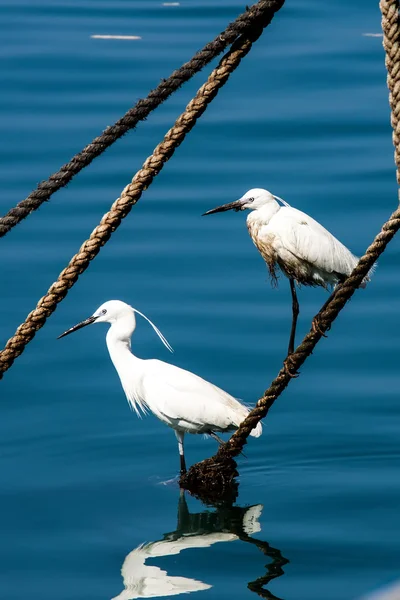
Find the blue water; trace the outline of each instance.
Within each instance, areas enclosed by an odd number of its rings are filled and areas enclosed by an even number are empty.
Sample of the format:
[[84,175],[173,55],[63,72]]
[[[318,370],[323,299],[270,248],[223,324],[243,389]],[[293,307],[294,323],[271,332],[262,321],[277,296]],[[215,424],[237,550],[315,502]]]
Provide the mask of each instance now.
[[[131,583],[120,599],[194,592],[200,598],[256,598],[246,584],[266,575],[266,564],[290,561],[266,587],[275,597],[287,600],[353,600],[400,577],[399,457],[400,421],[398,360],[399,240],[394,240],[382,258],[371,285],[357,293],[268,416],[262,438],[250,441],[240,462],[240,492],[236,510],[223,514],[187,496],[188,516],[177,486],[161,484],[176,475],[179,463],[174,433],[151,416],[139,421],[130,411],[106,350],[103,327],[93,327],[58,342],[55,336],[90,314],[104,301],[119,297],[152,317],[176,350],[169,356],[147,324],[139,323],[132,348],[141,358],[158,357],[193,371],[248,402],[255,402],[282,366],[290,325],[290,294],[285,278],[272,290],[264,264],[247,235],[243,214],[225,214],[202,219],[202,211],[235,199],[252,187],[265,187],[317,218],[356,253],[361,254],[397,203],[382,39],[362,35],[381,31],[378,3],[361,0],[322,3],[316,0],[289,0],[156,180],[1,383],[0,456],[0,597],[9,600],[98,600],[115,598]],[[4,213],[177,67],[244,10],[240,0],[181,0],[180,6],[163,6],[159,0],[0,0],[0,178],[0,215]],[[67,186],[1,241],[0,333],[2,346],[52,283],[208,75],[205,70]],[[324,290],[302,289],[298,341],[309,328],[311,318],[326,298]],[[192,436],[185,445],[189,464],[213,454],[216,442]],[[124,41],[91,39],[94,34],[139,35],[142,40]],[[267,542],[275,551],[264,557]],[[247,538],[262,540],[259,548]]]

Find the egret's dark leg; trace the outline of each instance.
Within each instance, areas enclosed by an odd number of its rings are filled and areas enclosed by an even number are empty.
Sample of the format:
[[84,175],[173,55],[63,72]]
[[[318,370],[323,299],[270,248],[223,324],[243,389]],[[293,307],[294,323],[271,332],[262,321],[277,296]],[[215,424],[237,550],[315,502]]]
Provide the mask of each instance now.
[[225,443],[223,439],[222,439],[214,432],[210,430],[209,432],[208,432],[210,436],[214,439],[221,445],[223,445]]
[[[320,323],[320,319],[318,315],[317,315],[313,318],[312,323],[312,330],[313,330],[315,334],[316,332],[320,333],[323,337],[327,337],[323,331],[321,330]],[[323,312],[326,308],[330,302],[334,294],[334,292],[333,292],[319,310],[319,313]],[[330,329],[330,325],[327,329],[328,330]]]
[[[223,439],[218,436],[214,431],[210,430],[206,433],[208,433],[208,435],[217,441],[219,445],[222,445],[226,443]],[[247,458],[246,455],[242,452],[239,453],[246,458]]]
[[294,352],[295,338],[296,329],[297,321],[299,313],[299,305],[296,292],[295,283],[294,279],[290,278],[289,279],[292,298],[292,323],[290,336],[288,348],[288,354],[292,354]]
[[187,470],[186,467],[185,458],[183,453],[181,456],[180,454],[180,474],[185,474]]
[[178,441],[178,446],[180,458],[180,474],[182,475],[186,473],[186,466],[184,454],[184,432],[179,431],[175,431],[175,434]]

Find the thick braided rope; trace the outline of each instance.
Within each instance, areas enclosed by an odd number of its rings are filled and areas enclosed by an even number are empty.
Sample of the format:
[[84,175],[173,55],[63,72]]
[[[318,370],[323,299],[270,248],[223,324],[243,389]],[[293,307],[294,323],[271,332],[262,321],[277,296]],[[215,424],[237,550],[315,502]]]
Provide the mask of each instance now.
[[387,70],[387,83],[389,90],[389,102],[391,109],[391,123],[393,130],[393,142],[395,149],[395,163],[397,167],[396,175],[398,184],[400,185],[400,80],[400,48],[399,25],[399,0],[380,0],[380,7],[382,14],[383,44],[385,51],[385,62]]
[[72,179],[76,175],[117,140],[143,120],[172,94],[236,40],[239,35],[245,35],[255,26],[266,21],[270,22],[275,12],[279,11],[285,0],[261,0],[242,14],[211,42],[206,45],[189,61],[173,72],[168,79],[162,80],[158,87],[151,91],[145,99],[141,99],[120,119],[113,125],[108,127],[101,135],[97,137],[58,171],[49,177],[46,181],[42,181],[31,194],[8,212],[4,217],[0,217],[0,237],[4,236],[14,227],[31,213],[36,210],[57,191],[68,184]]
[[143,191],[148,188],[154,178],[158,174],[202,114],[243,58],[250,50],[254,41],[256,41],[270,21],[269,16],[258,27],[236,41],[229,52],[221,60],[217,68],[213,70],[205,84],[202,86],[161,142],[123,191],[120,197],[113,204],[109,212],[104,215],[99,224],[59,276],[57,280],[49,289],[46,295],[40,299],[36,307],[27,317],[0,353],[0,379],[33,338],[37,330],[41,328],[57,306],[107,241],[139,199]]
[[[400,227],[400,208],[398,208],[384,225],[351,274],[344,283],[338,286],[323,309],[316,316],[320,331],[311,328],[293,354],[286,358],[287,367],[283,366],[274,380],[254,408],[226,444],[221,445],[215,456],[192,466],[186,475],[182,476],[180,482],[182,486],[197,490],[199,494],[211,485],[215,493],[225,488],[236,474],[236,466],[233,460],[242,450],[252,429],[264,418],[275,401],[282,393],[301,366],[351,297],[378,258],[383,252]],[[400,149],[399,138],[400,90],[400,61],[399,46],[400,38],[399,5],[398,0],[392,1],[381,0],[380,4],[382,12],[382,26],[384,34],[384,46],[387,52],[386,61],[388,72],[388,82],[392,112],[393,140],[396,148],[395,159],[397,167],[397,178],[399,182]]]

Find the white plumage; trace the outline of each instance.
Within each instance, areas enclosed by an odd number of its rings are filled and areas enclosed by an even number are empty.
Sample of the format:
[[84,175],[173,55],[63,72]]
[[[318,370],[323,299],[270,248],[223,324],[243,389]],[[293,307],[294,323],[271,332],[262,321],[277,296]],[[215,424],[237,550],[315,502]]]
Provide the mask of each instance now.
[[[117,371],[128,402],[138,415],[149,410],[162,421],[175,430],[178,441],[182,473],[186,470],[183,445],[183,439],[186,432],[196,434],[208,434],[220,441],[216,433],[234,431],[247,416],[250,410],[237,400],[221,389],[190,372],[156,359],[143,360],[131,353],[131,337],[136,327],[135,311],[149,322],[168,349],[173,350],[162,334],[149,319],[135,309],[121,301],[115,300],[104,303],[92,316],[63,333],[60,338],[92,323],[106,322],[111,324],[106,336],[106,340],[111,359]],[[256,437],[261,436],[262,427],[260,423],[250,434]]]
[[[277,264],[288,277],[292,276],[299,283],[306,285],[319,285],[323,287],[333,286],[350,274],[358,262],[358,258],[351,253],[348,249],[327,230],[315,220],[303,212],[291,207],[281,206],[274,200],[274,206],[261,208],[249,214],[247,218],[247,225],[251,236],[255,244],[269,265]],[[272,215],[270,208],[277,210]]]
[[[326,229],[307,214],[288,205],[285,201],[266,190],[256,188],[248,191],[240,200],[206,211],[205,215],[231,210],[252,210],[247,218],[247,225],[251,238],[266,262],[273,282],[277,281],[276,270],[277,266],[289,278],[291,287],[293,312],[292,328],[288,350],[289,354],[293,352],[296,323],[299,312],[295,283],[310,286],[334,287],[349,275],[357,264],[358,258]],[[361,287],[365,286],[370,279],[368,275],[362,282]]]

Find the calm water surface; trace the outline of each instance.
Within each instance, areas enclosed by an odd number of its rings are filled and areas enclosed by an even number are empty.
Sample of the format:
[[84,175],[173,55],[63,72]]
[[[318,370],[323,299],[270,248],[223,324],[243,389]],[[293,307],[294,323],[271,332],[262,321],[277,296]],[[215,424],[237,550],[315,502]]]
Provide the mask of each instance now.
[[[263,263],[247,235],[243,214],[228,214],[202,219],[202,211],[235,199],[252,187],[266,187],[317,218],[355,252],[361,254],[397,202],[382,40],[362,35],[381,30],[377,2],[289,0],[163,171],[69,295],[1,382],[0,457],[0,597],[9,600],[81,600],[169,596],[194,592],[198,598],[254,598],[262,582],[274,597],[289,600],[353,600],[400,577],[399,449],[400,417],[398,364],[399,242],[394,240],[382,259],[370,287],[356,296],[269,415],[262,438],[250,442],[240,463],[241,482],[237,508],[220,512],[180,495],[176,485],[161,485],[178,471],[177,449],[173,433],[151,416],[140,421],[130,412],[104,344],[105,328],[94,327],[57,342],[56,335],[93,312],[103,301],[119,297],[149,314],[176,349],[171,358],[147,325],[140,322],[132,347],[139,356],[170,360],[205,377],[248,402],[255,402],[279,369],[286,347],[290,321],[290,298],[287,280],[272,290]],[[191,55],[244,9],[240,0],[182,0],[177,7],[150,0],[0,0],[0,129],[0,214],[4,213]],[[203,72],[38,211],[0,242],[2,279],[0,336],[3,344],[47,289],[203,82]],[[323,290],[301,291],[300,336],[326,297]],[[190,464],[214,453],[215,442],[192,436],[186,444]],[[93,34],[140,35],[141,41],[91,40]],[[268,584],[267,564],[273,574],[285,573]]]

